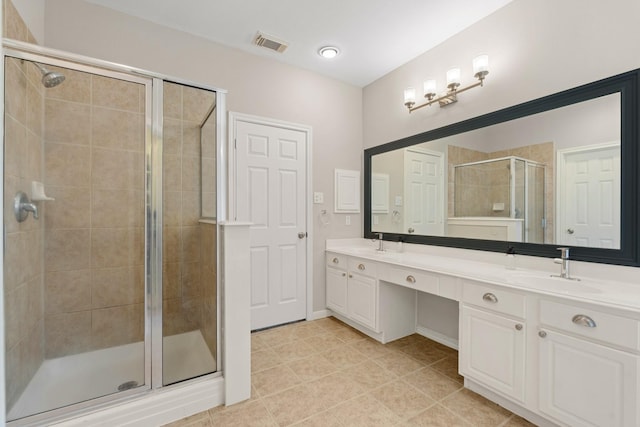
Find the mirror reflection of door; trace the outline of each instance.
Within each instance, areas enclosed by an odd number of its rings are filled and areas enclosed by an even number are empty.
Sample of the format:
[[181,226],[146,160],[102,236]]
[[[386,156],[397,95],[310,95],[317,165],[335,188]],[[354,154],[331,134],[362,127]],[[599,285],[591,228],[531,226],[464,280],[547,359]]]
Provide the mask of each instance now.
[[444,190],[443,161],[443,153],[416,148],[405,149],[404,162],[405,219],[405,233],[414,234],[440,236],[444,235],[444,224],[443,220],[444,202],[443,196]]
[[560,151],[558,157],[560,179],[557,182],[564,183],[559,192],[558,208],[560,221],[557,233],[559,243],[574,246],[583,246],[614,249],[620,249],[620,143],[598,145],[578,149]]

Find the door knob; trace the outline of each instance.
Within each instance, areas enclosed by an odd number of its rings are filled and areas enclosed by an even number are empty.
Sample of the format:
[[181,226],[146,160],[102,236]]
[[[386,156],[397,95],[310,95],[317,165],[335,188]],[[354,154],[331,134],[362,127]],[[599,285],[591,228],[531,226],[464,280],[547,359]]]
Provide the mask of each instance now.
[[307,232],[299,232],[298,234],[298,238],[301,239],[305,238],[306,236],[307,238]]
[[568,234],[574,234],[574,229],[568,228],[567,231]]

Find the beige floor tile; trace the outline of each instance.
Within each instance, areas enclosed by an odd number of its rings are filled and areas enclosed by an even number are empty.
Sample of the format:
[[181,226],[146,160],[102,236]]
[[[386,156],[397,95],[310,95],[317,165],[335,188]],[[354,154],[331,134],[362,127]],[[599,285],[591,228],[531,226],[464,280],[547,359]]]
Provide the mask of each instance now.
[[306,419],[325,410],[329,407],[320,399],[318,399],[319,395],[315,388],[305,384],[303,384],[273,395],[268,396],[262,399],[266,407],[279,426],[287,426]]
[[397,379],[397,375],[379,365],[372,360],[365,360],[365,361],[347,368],[341,371],[344,376],[358,384],[366,390],[370,390]]
[[400,349],[402,352],[427,365],[429,365],[441,360],[447,357],[447,353],[439,350],[427,344],[423,343],[416,343],[408,345]]
[[321,354],[326,360],[337,368],[342,369],[358,364],[367,359],[368,358],[355,349],[344,344],[343,346],[337,347]]
[[494,427],[499,425],[505,421],[511,416],[511,412],[475,393],[466,389],[462,389],[442,400],[442,404],[446,407],[474,425],[481,427]]
[[263,342],[270,347],[276,347],[284,344],[294,340],[293,329],[290,324],[282,327],[261,331],[259,334]]
[[314,322],[308,322],[300,322],[292,325],[292,330],[291,334],[294,339],[306,339],[319,334],[320,334],[326,331]]
[[217,427],[277,427],[278,425],[271,415],[262,401],[258,400],[247,403],[231,406],[227,408],[222,407],[222,409],[215,408],[209,411],[212,423],[211,425]]
[[344,345],[344,342],[337,338],[334,334],[330,332],[325,331],[318,334],[310,337],[304,340],[311,348],[314,353],[323,352],[339,347]]
[[199,413],[177,421],[166,425],[163,427],[213,427],[208,411],[204,411]]
[[276,352],[270,349],[263,350],[252,352],[251,357],[251,369],[252,373],[257,372],[274,367],[282,363],[282,361]]
[[342,341],[346,343],[351,343],[355,341],[359,341],[365,339],[365,335],[354,329],[348,328],[342,328],[344,329],[339,329],[333,332],[336,337]]
[[333,331],[341,329],[348,327],[347,325],[333,317],[328,317],[320,319],[313,322],[318,326],[326,331]]
[[458,372],[458,360],[457,356],[449,356],[429,366],[439,372],[461,384],[463,383],[464,379]]
[[398,352],[397,353],[393,353],[374,359],[374,361],[395,374],[399,376],[403,376],[415,371],[424,367],[423,364],[402,353]]
[[349,400],[364,393],[365,389],[356,382],[344,376],[341,371],[308,383],[309,387],[313,388],[316,399],[322,403],[327,408]]
[[290,368],[285,365],[280,365],[252,374],[252,384],[259,396],[263,397],[272,394],[282,391],[299,384],[301,381],[295,373]]
[[368,338],[367,339],[359,340],[349,343],[349,346],[354,348],[360,352],[368,357],[372,358],[376,358],[392,354],[398,350],[392,348],[387,345],[382,344],[372,339]]
[[514,414],[511,417],[506,423],[501,425],[501,427],[536,427],[536,425],[530,422],[525,419],[518,416]]
[[268,349],[267,345],[262,338],[262,336],[257,334],[251,334],[251,348],[252,352],[257,351]]
[[413,334],[408,336],[395,340],[387,344],[389,347],[398,349],[402,348],[411,344],[418,343],[423,341],[423,337],[417,334]]
[[472,425],[467,422],[442,406],[437,404],[413,417],[408,420],[405,425],[413,427],[472,427]]
[[303,381],[312,381],[337,371],[337,368],[325,358],[321,355],[316,354],[309,357],[287,363],[287,366]]
[[273,347],[273,349],[278,355],[282,362],[289,362],[307,357],[312,351],[312,347],[308,344],[302,340],[294,340],[278,346]]
[[404,381],[399,379],[391,383],[382,386],[369,393],[383,404],[396,415],[400,418],[406,419],[418,414],[436,403],[434,400],[428,397],[423,393]]
[[309,418],[293,425],[296,427],[344,427],[333,414],[331,410],[329,410],[324,412],[317,414]]
[[405,381],[417,388],[431,398],[436,400],[440,400],[461,388],[460,384],[450,379],[428,367],[424,367],[418,371],[412,373],[404,377]]
[[398,425],[401,420],[391,411],[370,395],[364,395],[344,403],[332,409],[333,415],[340,421],[343,426],[356,427],[369,427],[378,426],[382,427]]

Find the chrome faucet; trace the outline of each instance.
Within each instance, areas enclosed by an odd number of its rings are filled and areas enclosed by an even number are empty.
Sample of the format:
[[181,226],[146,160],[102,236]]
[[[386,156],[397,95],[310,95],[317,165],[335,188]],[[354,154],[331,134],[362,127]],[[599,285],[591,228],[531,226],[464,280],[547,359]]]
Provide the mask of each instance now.
[[574,280],[578,281],[581,279],[575,278],[570,277],[570,265],[569,252],[570,248],[566,247],[561,247],[557,248],[561,253],[561,258],[555,258],[554,263],[561,265],[561,270],[560,275],[550,275],[553,277],[557,277],[570,280]]
[[379,252],[383,252],[385,251],[384,246],[383,233],[377,233],[378,239],[378,247],[377,251]]

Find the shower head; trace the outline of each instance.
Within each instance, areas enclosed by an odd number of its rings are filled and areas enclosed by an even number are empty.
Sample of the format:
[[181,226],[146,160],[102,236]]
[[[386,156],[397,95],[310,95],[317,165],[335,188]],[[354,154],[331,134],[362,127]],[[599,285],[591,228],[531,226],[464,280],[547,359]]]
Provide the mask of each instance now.
[[52,88],[59,85],[65,80],[65,76],[62,74],[57,72],[51,71],[44,67],[43,65],[36,62],[33,62],[35,66],[39,69],[42,74],[42,84],[47,88]]

